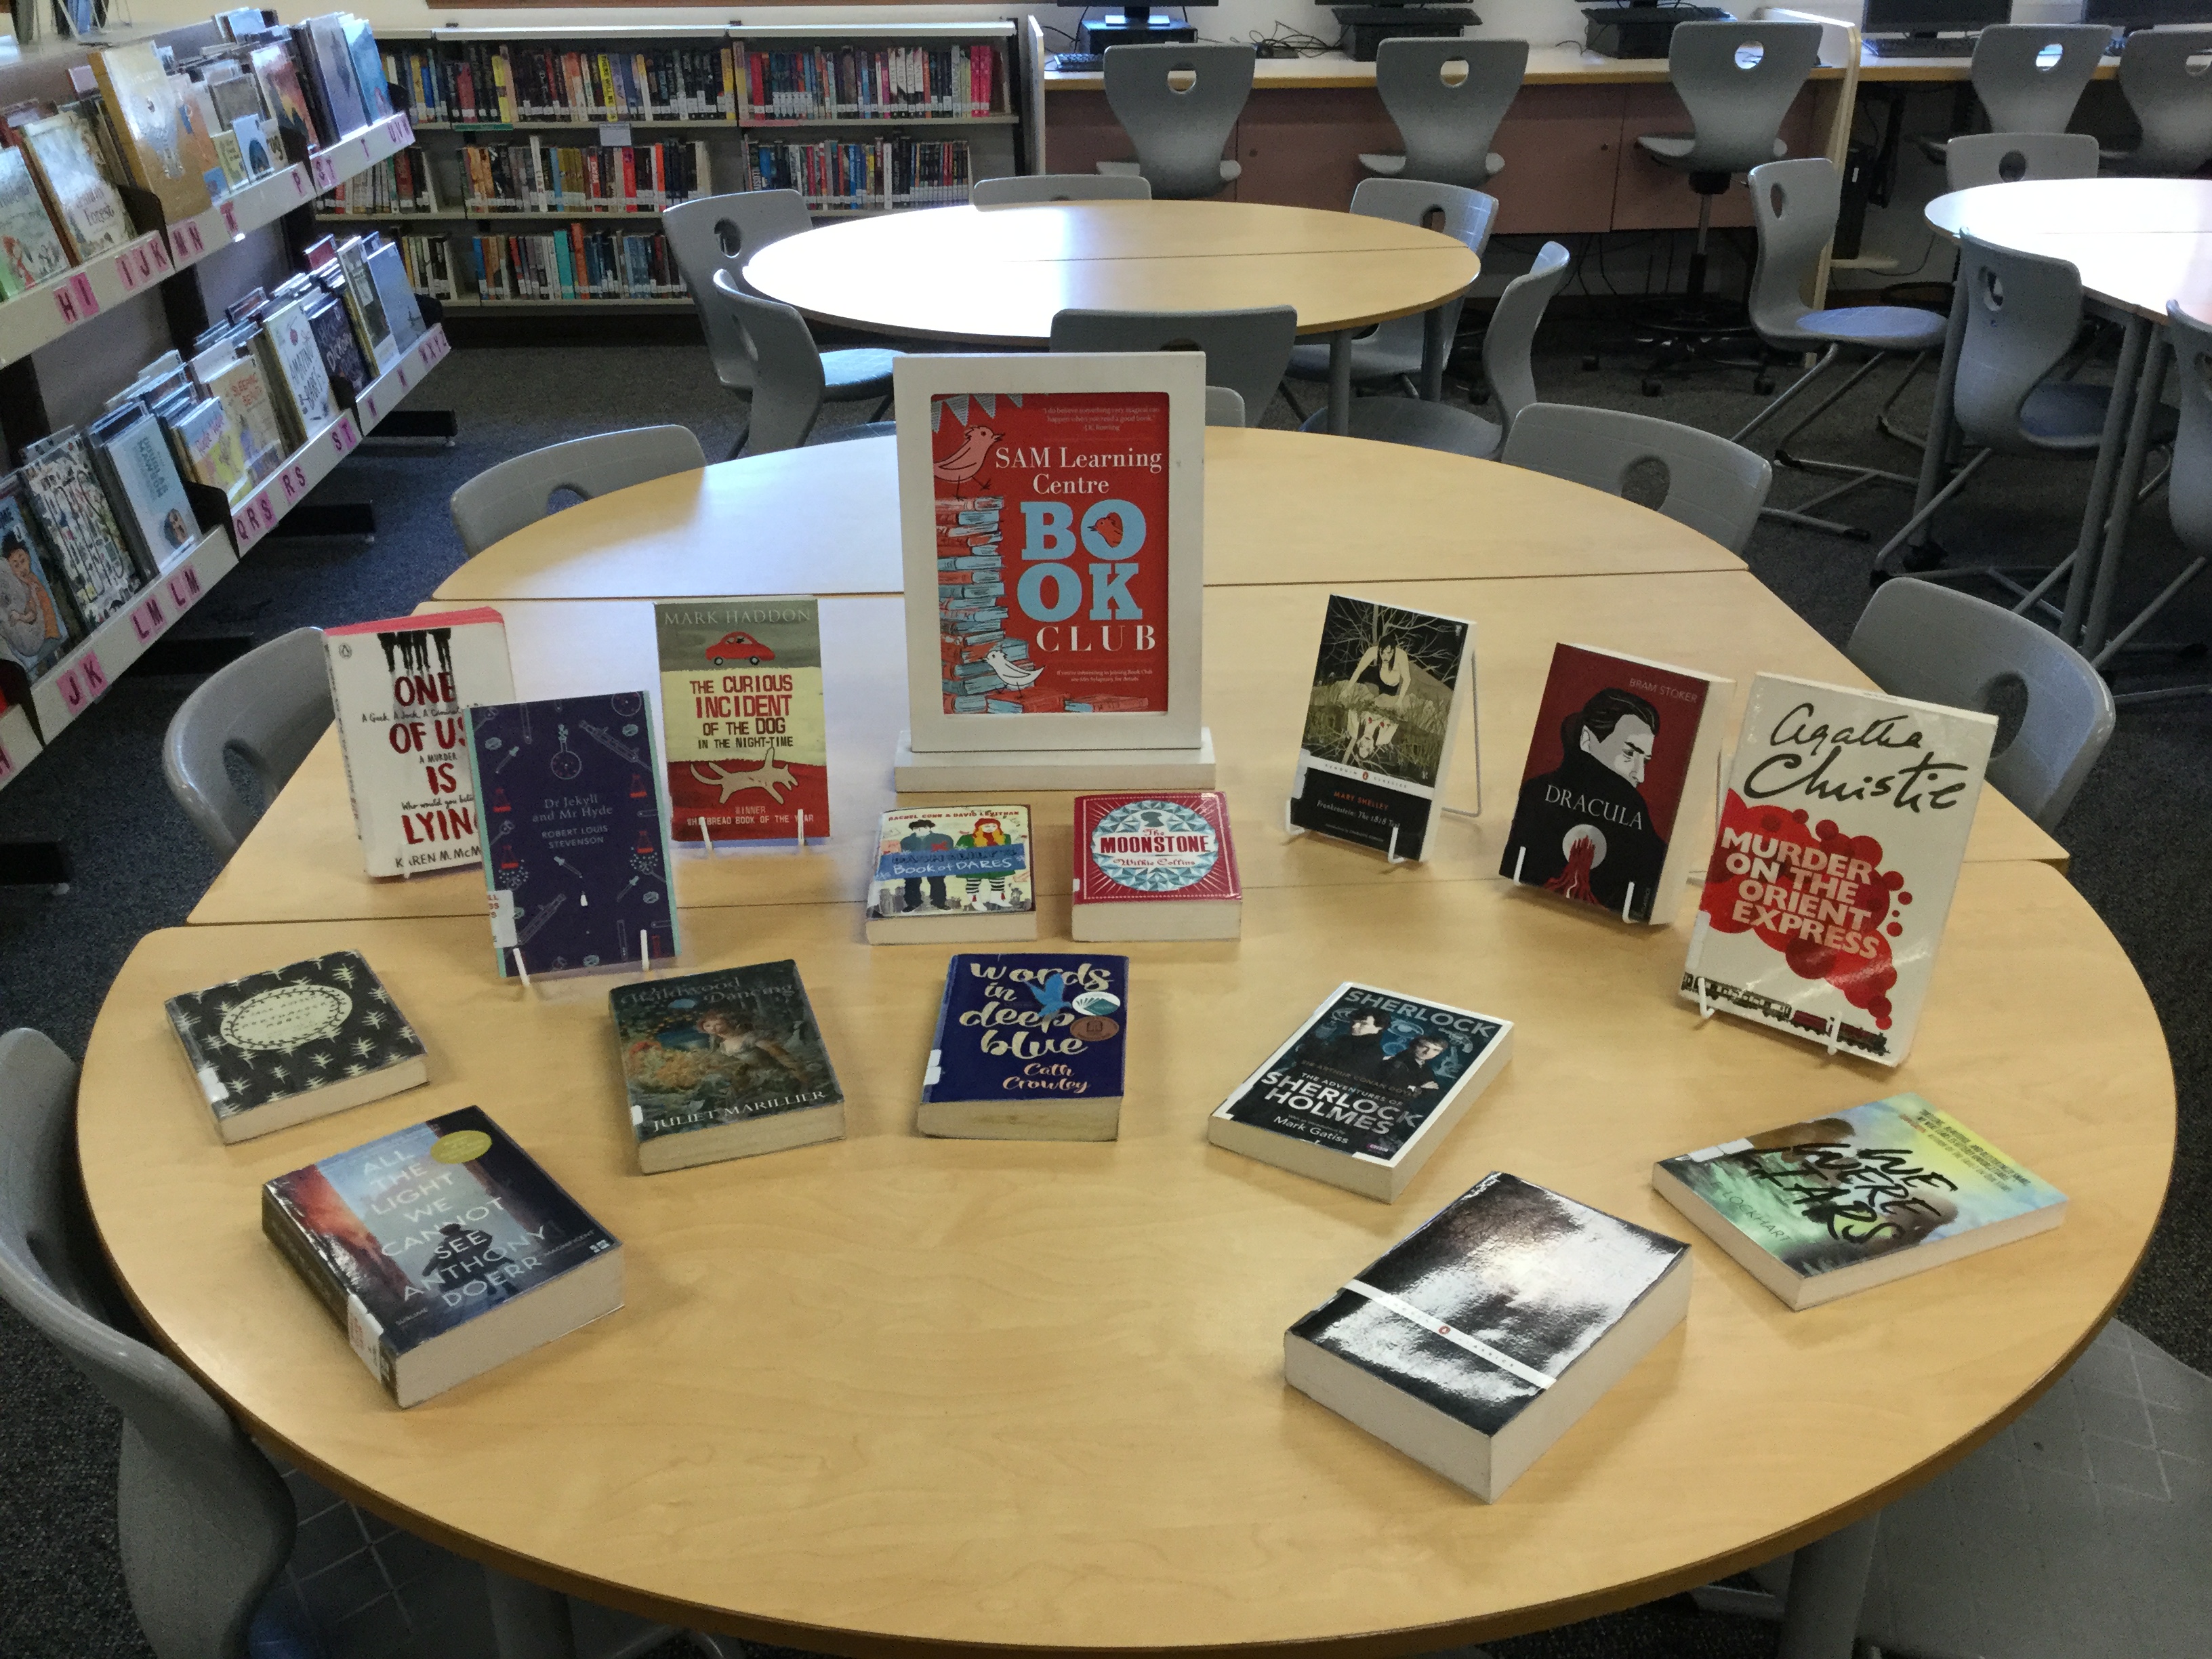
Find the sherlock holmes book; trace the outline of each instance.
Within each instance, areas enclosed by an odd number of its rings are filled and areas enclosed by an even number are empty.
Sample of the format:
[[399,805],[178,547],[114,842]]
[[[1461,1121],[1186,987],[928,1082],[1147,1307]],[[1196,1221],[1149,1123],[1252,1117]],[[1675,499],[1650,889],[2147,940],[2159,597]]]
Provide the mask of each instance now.
[[619,1307],[623,1299],[622,1247],[483,1111],[473,1106],[434,1118],[271,1180],[263,1187],[263,1230],[341,1326],[357,1355],[400,1407],[416,1404]]
[[1894,1066],[1907,1056],[1928,988],[1998,724],[1992,715],[1764,673],[1753,683],[1680,987],[1685,1000]]
[[1512,1022],[1354,982],[1346,982],[1211,1115],[1207,1136],[1213,1144],[1382,1201],[1394,1200],[1510,1057]]
[[1116,1139],[1123,1091],[1129,960],[1121,956],[1032,953],[967,954],[951,957],[916,1118],[921,1133],[954,1138],[1097,1140]]

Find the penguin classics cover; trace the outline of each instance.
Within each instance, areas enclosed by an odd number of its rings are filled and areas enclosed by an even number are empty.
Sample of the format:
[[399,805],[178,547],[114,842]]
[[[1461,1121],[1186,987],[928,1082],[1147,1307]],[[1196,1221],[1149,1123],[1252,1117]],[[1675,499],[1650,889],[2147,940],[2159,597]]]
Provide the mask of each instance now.
[[1164,392],[975,393],[934,397],[930,404],[943,698],[946,714],[1133,713],[1165,711],[1169,690],[1169,397]]

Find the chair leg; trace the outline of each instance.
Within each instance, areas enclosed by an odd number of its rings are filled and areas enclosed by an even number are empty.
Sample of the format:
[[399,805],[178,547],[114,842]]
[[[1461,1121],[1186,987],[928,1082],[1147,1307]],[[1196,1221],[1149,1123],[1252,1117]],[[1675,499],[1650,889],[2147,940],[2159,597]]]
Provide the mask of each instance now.
[[1887,558],[1924,524],[1932,519],[1937,511],[1969,481],[1995,451],[1984,449],[1968,459],[1924,507],[1915,513],[1875,556],[1874,568],[1878,575],[1884,572]]
[[895,393],[886,393],[878,403],[868,418],[871,423],[881,421],[885,411],[891,407],[895,398]]
[[1291,410],[1296,424],[1302,427],[1310,416],[1310,412],[1303,409],[1292,392],[1291,381],[1286,377],[1280,384],[1279,389],[1282,397]]
[[[1741,444],[1753,433],[1778,412],[1800,393],[1808,388],[1837,361],[1841,349],[1840,345],[1832,343],[1815,363],[1803,373],[1799,379],[1779,393],[1747,422],[1732,435],[1732,441]],[[1793,436],[1806,422],[1801,422],[1790,435]],[[1815,416],[1828,405],[1825,404],[1814,412]]]
[[738,458],[750,436],[750,419],[741,425],[736,438],[730,449],[726,459],[734,460]]

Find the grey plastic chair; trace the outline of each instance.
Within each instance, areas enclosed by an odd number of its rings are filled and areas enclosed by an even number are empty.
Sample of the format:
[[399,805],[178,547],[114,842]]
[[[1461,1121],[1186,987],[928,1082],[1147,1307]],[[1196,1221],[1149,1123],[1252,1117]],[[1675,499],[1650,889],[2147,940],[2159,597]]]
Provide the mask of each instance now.
[[1111,200],[1152,200],[1152,192],[1150,182],[1139,174],[1082,174],[1046,173],[977,179],[970,187],[970,204],[980,207]]
[[743,448],[750,455],[775,453],[806,444],[880,435],[894,428],[889,422],[839,427],[816,437],[812,434],[826,395],[823,361],[804,318],[793,307],[745,291],[729,271],[714,273],[713,303],[725,308],[734,319],[751,361],[755,385],[750,433]]
[[[1438,232],[1461,240],[1480,257],[1485,250],[1498,207],[1497,199],[1483,192],[1451,185],[1391,179],[1369,179],[1354,188],[1352,213],[1419,227],[1425,225],[1431,214],[1441,216]],[[1402,381],[1411,395],[1420,395],[1416,380],[1425,364],[1426,313],[1417,313],[1379,324],[1352,341],[1352,379],[1355,387]],[[1324,343],[1296,345],[1291,355],[1288,374],[1297,380],[1326,381],[1329,374],[1329,346]],[[1448,343],[1455,337],[1464,298],[1454,298],[1443,306],[1443,337]]]
[[[2006,133],[2063,133],[2067,130],[2082,94],[2110,44],[2112,31],[2107,26],[2079,24],[2007,24],[1985,27],[1978,36],[1970,66],[1970,81],[1985,113],[1990,131]],[[1943,161],[1949,138],[1943,135],[1923,135],[1915,141],[1929,160]],[[2054,46],[2058,55],[2048,65],[2040,61],[2043,52]]]
[[532,451],[485,470],[453,493],[448,508],[465,550],[471,557],[511,534],[547,516],[554,493],[566,490],[589,499],[641,483],[705,466],[705,454],[696,436],[686,427],[665,425],[586,436]]
[[1629,471],[1645,462],[1657,462],[1667,472],[1667,494],[1656,510],[1741,554],[1756,525],[1771,483],[1772,471],[1765,459],[1723,437],[1655,417],[1602,409],[1538,403],[1519,412],[1498,458],[1504,462],[1558,477],[1617,495],[1622,495]]
[[1208,426],[1243,427],[1247,423],[1243,397],[1237,392],[1224,386],[1208,386],[1206,389],[1205,424]]
[[1525,76],[1530,43],[1523,40],[1401,39],[1381,41],[1375,58],[1376,88],[1405,146],[1403,154],[1362,154],[1359,160],[1370,171],[1382,176],[1480,188],[1504,165],[1489,147]]
[[1952,138],[1944,151],[1947,189],[1952,191],[2002,183],[2096,177],[2102,155],[2094,135],[2005,131],[1960,136]]
[[2130,151],[2106,151],[2105,160],[2122,171],[2142,175],[2179,177],[2196,173],[2212,156],[2212,71],[2191,67],[2191,61],[2212,54],[2212,28],[2136,30],[2127,37],[2118,70],[2118,84],[2142,131],[2140,144]]
[[[1351,406],[1347,435],[1374,441],[1400,443],[1481,459],[1496,456],[1517,414],[1537,401],[1531,361],[1533,339],[1550,300],[1565,283],[1571,269],[1569,251],[1561,244],[1547,242],[1529,270],[1510,283],[1497,302],[1483,338],[1482,362],[1500,419],[1496,422],[1453,405],[1391,397],[1359,398]],[[1304,421],[1302,431],[1327,432],[1327,410]]]
[[[1239,162],[1221,159],[1252,87],[1255,52],[1249,45],[1178,44],[1110,46],[1103,55],[1103,85],[1108,104],[1137,149],[1134,161],[1100,161],[1099,173],[1142,174],[1157,197],[1182,200],[1212,197],[1242,173]],[[1195,77],[1180,89],[1176,83],[1185,73]]]
[[243,762],[265,799],[273,799],[333,720],[321,632],[302,627],[254,649],[219,669],[185,701],[169,723],[162,744],[163,771],[172,793],[219,860],[227,860],[253,827],[257,811],[232,780],[226,760],[234,754]]
[[1818,361],[1733,435],[1740,444],[1821,379],[1847,349],[1868,354],[1864,365],[1784,434],[1776,445],[1776,459],[1786,467],[1840,476],[1844,481],[1790,508],[1765,507],[1765,517],[1863,541],[1870,538],[1866,529],[1817,515],[1813,510],[1877,480],[1916,489],[1917,478],[1904,473],[1797,455],[1789,447],[1800,432],[1858,386],[1891,355],[1911,353],[1913,361],[1889,401],[1893,403],[1929,351],[1941,349],[1948,325],[1944,315],[1920,308],[1875,305],[1808,311],[1802,294],[1834,232],[1840,201],[1840,176],[1826,157],[1808,157],[1765,163],[1748,173],[1758,240],[1758,258],[1750,291],[1749,313],[1753,327],[1768,349],[1788,354],[1820,351]]
[[2117,724],[2113,696],[2105,680],[2081,653],[2033,622],[1988,601],[1929,582],[1899,578],[1877,588],[1844,648],[1848,657],[1887,693],[1943,705],[2000,714],[2002,748],[1989,762],[1988,780],[2046,831],[2057,828]]
[[1134,352],[1196,349],[1206,354],[1208,385],[1232,388],[1243,400],[1249,425],[1263,417],[1284,374],[1297,329],[1294,307],[1282,307],[1208,312],[1133,312],[1066,309],[1054,314],[1050,335],[1049,349],[1060,352]]
[[[662,210],[663,230],[702,325],[717,378],[726,389],[749,398],[752,390],[752,362],[727,312],[713,305],[709,288],[715,271],[726,270],[744,285],[743,265],[761,248],[812,228],[802,196],[791,190],[763,190],[697,198]],[[890,374],[896,351],[874,348],[833,349],[823,355],[825,400],[876,402],[871,419],[879,419],[891,396]],[[742,429],[730,455],[742,449],[747,434]]]
[[2191,318],[2175,301],[2168,305],[2168,340],[2175,356],[2173,380],[2179,397],[2179,410],[2168,490],[2169,514],[2175,533],[2193,555],[2212,557],[2212,328]]

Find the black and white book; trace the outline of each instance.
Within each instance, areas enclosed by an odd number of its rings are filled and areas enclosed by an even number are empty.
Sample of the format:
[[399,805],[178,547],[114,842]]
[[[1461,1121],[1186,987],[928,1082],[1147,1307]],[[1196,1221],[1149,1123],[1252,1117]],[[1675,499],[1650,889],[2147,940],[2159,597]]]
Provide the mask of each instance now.
[[1591,1208],[1508,1173],[1491,1173],[1289,1328],[1285,1336],[1285,1379],[1293,1387],[1482,1499],[1493,1502],[1686,1316],[1691,1289],[1691,1254],[1685,1243]]
[[1218,1108],[1208,1122],[1212,1143],[1382,1201],[1393,1202],[1510,1057],[1513,1022],[1349,981],[1339,986],[1291,1037]]
[[424,1046],[361,954],[347,949],[169,999],[165,1009],[223,1141],[234,1143],[400,1092],[428,1080]]

